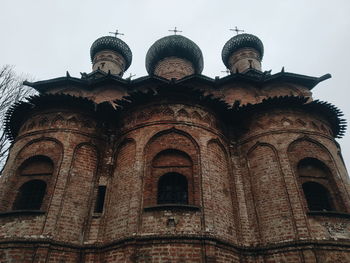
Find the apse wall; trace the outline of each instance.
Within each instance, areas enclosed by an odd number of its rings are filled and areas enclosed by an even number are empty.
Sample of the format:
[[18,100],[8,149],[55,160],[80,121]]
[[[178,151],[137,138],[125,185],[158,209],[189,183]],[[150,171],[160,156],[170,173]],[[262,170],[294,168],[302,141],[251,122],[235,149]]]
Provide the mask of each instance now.
[[[329,124],[323,119],[307,113],[291,109],[280,110],[276,109],[258,113],[252,116],[247,127],[247,131],[240,140],[238,149],[242,155],[241,161],[245,164],[242,175],[242,179],[247,199],[248,215],[256,237],[264,244],[272,244],[278,242],[292,242],[302,239],[306,240],[327,239],[334,237],[345,240],[349,238],[344,227],[338,230],[330,229],[329,224],[344,225],[349,220],[341,214],[349,212],[349,199],[346,188],[345,168],[339,155],[339,148],[333,137]],[[313,182],[324,187],[334,205],[330,210],[326,207],[317,212],[312,209],[304,183]],[[301,175],[297,168],[301,160],[316,159],[330,172],[325,177],[319,178],[310,171],[305,175]]]
[[[11,149],[10,155],[1,177],[1,192],[2,212],[5,212],[0,219],[4,222],[2,234],[12,238],[32,237],[82,244],[87,237],[85,229],[89,220],[94,201],[93,194],[96,184],[98,165],[100,156],[98,147],[104,146],[103,140],[97,136],[97,122],[90,116],[79,111],[54,109],[40,114],[32,115],[23,125]],[[38,206],[34,208],[29,208],[32,204],[24,202],[20,207],[14,207],[18,198],[25,194],[28,198],[33,196],[33,192],[25,193],[20,188],[29,181],[45,182],[46,188]],[[45,170],[45,164],[37,161],[49,160],[52,165],[52,171],[45,173],[39,172]],[[23,164],[31,160],[35,161],[25,175],[21,169]],[[32,175],[30,169],[38,171]]]

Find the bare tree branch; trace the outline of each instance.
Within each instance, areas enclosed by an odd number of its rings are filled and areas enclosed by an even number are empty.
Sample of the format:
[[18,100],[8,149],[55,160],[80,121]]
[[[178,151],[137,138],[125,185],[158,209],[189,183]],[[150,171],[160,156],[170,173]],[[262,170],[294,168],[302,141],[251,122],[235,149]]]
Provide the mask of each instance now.
[[35,92],[32,88],[24,86],[23,81],[27,78],[22,75],[17,75],[14,70],[14,66],[6,65],[0,68],[0,130],[0,171],[1,171],[6,161],[10,144],[4,132],[4,123],[3,121],[7,111],[11,105],[23,99],[28,96],[35,94]]

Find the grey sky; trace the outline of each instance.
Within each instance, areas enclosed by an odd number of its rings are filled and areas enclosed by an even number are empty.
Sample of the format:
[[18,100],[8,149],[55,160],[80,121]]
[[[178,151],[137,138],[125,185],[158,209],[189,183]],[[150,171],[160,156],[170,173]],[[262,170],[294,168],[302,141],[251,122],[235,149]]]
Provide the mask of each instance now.
[[[109,0],[102,1],[46,0],[15,0],[9,1],[1,0],[0,19],[1,40],[0,45],[0,65],[9,64],[16,66],[16,71],[31,74],[36,80],[40,80],[64,76],[67,69],[72,76],[80,76],[79,72],[91,72],[89,53],[90,46],[95,39],[117,29],[125,34],[122,38],[130,47],[133,53],[133,62],[125,76],[131,72],[138,77],[147,75],[144,64],[147,49],[158,39],[169,34],[168,30],[176,26],[183,31],[183,35],[189,38],[198,44],[204,54],[204,69],[203,74],[211,77],[224,76],[222,72],[225,68],[221,60],[221,50],[226,41],[234,34],[227,29],[237,26],[257,36],[264,42],[265,52],[262,68],[276,73],[285,65],[285,71],[315,76],[331,73],[333,78],[318,85],[313,91],[315,98],[331,102],[345,113],[345,117],[350,121],[349,80],[350,71],[348,67],[350,59],[350,1],[346,0],[327,1],[323,0],[272,0],[268,1],[256,0],[244,1],[224,0],[220,1],[180,0],[175,1],[159,0],[131,0],[127,1]],[[350,167],[350,133],[347,132],[344,139],[339,140],[347,166]]]

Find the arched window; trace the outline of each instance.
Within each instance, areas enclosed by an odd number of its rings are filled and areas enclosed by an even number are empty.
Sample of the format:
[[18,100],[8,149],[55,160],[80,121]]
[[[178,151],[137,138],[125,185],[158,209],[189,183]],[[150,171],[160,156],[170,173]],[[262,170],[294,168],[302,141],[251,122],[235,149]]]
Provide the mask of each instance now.
[[[336,187],[332,173],[325,163],[315,158],[308,157],[300,160],[297,166],[298,174],[301,181],[302,187],[307,204],[310,211],[335,211],[341,207],[340,200],[332,199]],[[333,201],[337,201],[336,203]]]
[[307,182],[302,185],[302,186],[305,197],[310,211],[332,211],[333,209],[330,198],[330,195],[328,191],[325,187],[318,183],[314,182]]
[[40,180],[32,180],[25,183],[19,188],[17,196],[13,206],[13,210],[40,210],[45,194],[46,188],[46,184],[44,181]]
[[54,166],[52,160],[46,156],[38,155],[39,156],[34,156],[30,158],[23,162],[19,169],[19,174],[25,176],[43,176],[52,175]]
[[158,182],[158,197],[157,204],[188,204],[188,185],[186,177],[180,174],[176,173],[168,173],[162,176],[161,176]]

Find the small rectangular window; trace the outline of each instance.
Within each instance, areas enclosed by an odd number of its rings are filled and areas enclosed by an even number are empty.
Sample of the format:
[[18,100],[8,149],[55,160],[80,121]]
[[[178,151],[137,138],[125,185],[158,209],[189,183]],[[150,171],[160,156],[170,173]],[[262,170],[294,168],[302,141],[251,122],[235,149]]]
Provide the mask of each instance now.
[[95,208],[94,212],[97,213],[101,213],[103,212],[105,197],[106,190],[106,186],[98,186],[97,198],[96,201]]

